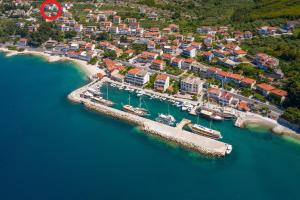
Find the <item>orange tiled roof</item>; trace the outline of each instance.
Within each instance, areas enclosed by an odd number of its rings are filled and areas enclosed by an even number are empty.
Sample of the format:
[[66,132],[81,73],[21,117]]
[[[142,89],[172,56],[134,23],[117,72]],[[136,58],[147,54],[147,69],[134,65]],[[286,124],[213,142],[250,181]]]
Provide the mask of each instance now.
[[265,83],[260,83],[262,84],[259,84],[256,86],[266,91],[270,91],[276,88],[274,88],[274,87],[270,85]]
[[134,69],[130,69],[128,72],[128,74],[132,74],[135,75],[141,72],[143,70],[140,68],[132,68]]
[[220,89],[216,88],[209,88],[208,91],[208,93],[213,94],[219,95],[220,91],[221,93]]
[[248,84],[252,84],[256,82],[256,80],[249,78],[245,77],[247,78],[243,78],[241,81],[244,83]]
[[160,65],[164,64],[163,63],[163,61],[159,60],[153,60],[152,63]]
[[272,90],[271,89],[271,93],[272,93],[279,96],[287,96],[288,94],[288,92],[277,88],[276,88]]
[[166,74],[158,74],[156,78],[156,80],[162,80],[166,81],[168,77]]

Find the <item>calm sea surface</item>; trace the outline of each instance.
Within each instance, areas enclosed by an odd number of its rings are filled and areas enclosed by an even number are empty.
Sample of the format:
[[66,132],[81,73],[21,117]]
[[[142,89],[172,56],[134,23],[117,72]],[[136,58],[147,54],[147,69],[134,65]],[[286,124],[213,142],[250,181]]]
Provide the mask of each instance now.
[[[300,169],[300,144],[292,140],[278,137],[271,134],[268,130],[242,129],[235,128],[231,121],[212,123],[212,128],[220,130],[224,136],[223,140],[233,145],[232,154],[224,158],[207,158],[148,136],[140,132],[137,128],[122,122],[113,120],[85,109],[80,105],[75,105],[69,102],[66,98],[71,91],[88,82],[83,74],[72,63],[48,63],[39,58],[31,56],[19,56],[7,58],[0,53],[0,92],[0,200],[51,200],[55,199],[72,200],[129,199],[181,199],[252,199],[299,199]],[[142,103],[151,110],[151,118],[155,118],[157,114],[170,112],[178,121],[184,117],[189,118],[196,122],[196,118],[191,116],[175,107],[159,101],[154,101],[144,98]],[[109,87],[109,99],[120,102],[116,107],[128,103],[128,97],[130,93],[132,105],[138,105],[138,98],[132,93]],[[200,118],[199,123],[210,127],[210,122]],[[102,92],[106,93],[106,88],[102,88]]]

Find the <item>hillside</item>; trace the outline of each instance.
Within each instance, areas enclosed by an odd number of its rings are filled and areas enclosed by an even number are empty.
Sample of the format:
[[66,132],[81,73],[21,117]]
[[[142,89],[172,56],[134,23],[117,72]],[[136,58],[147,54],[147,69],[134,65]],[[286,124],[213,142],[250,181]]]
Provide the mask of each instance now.
[[247,7],[240,9],[236,10],[236,11],[232,17],[234,21],[244,22],[251,21],[266,19],[276,19],[280,18],[287,19],[299,19],[300,17],[300,1],[298,0],[256,0],[253,7]]
[[[279,24],[287,20],[300,19],[300,0],[223,0],[164,0],[160,1],[154,0],[138,0],[137,2],[141,5],[145,5],[159,9],[170,11],[172,12],[172,18],[179,23],[187,23],[188,20],[190,24],[205,25],[226,24],[230,23],[241,28],[250,28],[253,26],[247,22],[254,22],[258,25],[267,24]],[[134,1],[130,0],[128,1],[132,2]]]

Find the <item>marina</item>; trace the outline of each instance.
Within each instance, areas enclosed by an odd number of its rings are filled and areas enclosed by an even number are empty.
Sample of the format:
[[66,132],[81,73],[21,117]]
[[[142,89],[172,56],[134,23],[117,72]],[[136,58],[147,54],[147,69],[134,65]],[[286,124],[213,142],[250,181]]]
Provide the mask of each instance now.
[[[148,118],[142,117],[143,116],[136,113],[138,111],[130,112],[126,112],[122,111],[122,105],[114,104],[114,107],[109,107],[103,104],[101,104],[91,101],[91,97],[85,98],[80,94],[86,92],[88,88],[92,87],[96,88],[100,88],[99,86],[103,85],[102,89],[105,90],[105,80],[93,82],[71,93],[68,97],[71,101],[82,104],[86,107],[90,109],[111,117],[131,123],[140,127],[144,132],[149,133],[153,135],[158,136],[165,140],[179,144],[181,146],[206,155],[217,156],[224,156],[231,153],[232,146],[229,144],[196,134],[183,129],[185,125],[189,124],[192,121],[183,119],[176,127],[171,126],[175,124],[175,118],[169,114],[165,115],[159,114],[160,119],[159,122],[152,120],[156,117],[152,112]],[[139,94],[139,98],[147,93],[140,95]]]

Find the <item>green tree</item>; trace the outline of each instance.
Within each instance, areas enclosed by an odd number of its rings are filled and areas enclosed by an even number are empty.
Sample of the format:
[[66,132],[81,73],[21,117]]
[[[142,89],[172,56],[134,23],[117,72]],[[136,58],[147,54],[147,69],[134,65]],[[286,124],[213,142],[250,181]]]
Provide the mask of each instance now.
[[103,56],[105,58],[109,58],[113,60],[117,58],[117,55],[115,51],[111,50],[105,50]]

